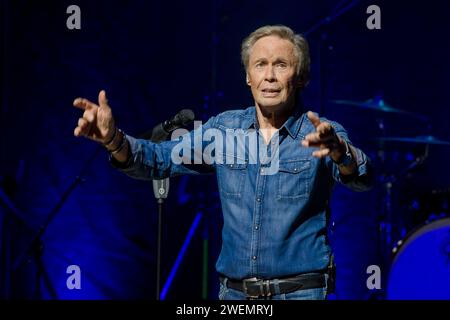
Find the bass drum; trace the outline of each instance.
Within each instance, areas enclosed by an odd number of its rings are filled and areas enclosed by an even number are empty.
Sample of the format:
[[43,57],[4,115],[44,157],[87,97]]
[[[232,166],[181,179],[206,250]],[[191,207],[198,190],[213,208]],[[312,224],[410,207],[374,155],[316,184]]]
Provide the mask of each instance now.
[[391,266],[387,287],[387,299],[392,300],[419,300],[450,300],[450,218],[444,218],[425,225],[415,230],[408,235],[403,242],[399,243],[399,247],[394,249],[395,254]]

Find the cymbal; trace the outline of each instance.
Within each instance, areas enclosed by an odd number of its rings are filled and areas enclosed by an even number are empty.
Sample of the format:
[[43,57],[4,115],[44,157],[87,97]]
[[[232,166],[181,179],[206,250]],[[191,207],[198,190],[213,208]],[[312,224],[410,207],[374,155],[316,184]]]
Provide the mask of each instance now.
[[375,140],[380,141],[396,142],[415,143],[429,144],[440,145],[450,145],[450,141],[447,141],[441,140],[435,137],[430,135],[425,135],[427,136],[406,137],[381,137],[375,138]]
[[363,101],[341,100],[329,100],[336,104],[354,106],[364,109],[373,110],[379,111],[387,113],[393,113],[402,114],[417,118],[426,121],[428,120],[428,117],[415,113],[396,108],[392,106],[385,103],[383,99],[368,99],[370,100]]

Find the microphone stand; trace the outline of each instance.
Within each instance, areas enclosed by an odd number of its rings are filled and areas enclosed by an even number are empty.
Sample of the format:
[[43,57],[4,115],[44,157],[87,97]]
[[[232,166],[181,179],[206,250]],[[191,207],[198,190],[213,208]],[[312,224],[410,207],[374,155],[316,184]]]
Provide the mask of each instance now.
[[[56,290],[51,285],[50,280],[43,266],[42,259],[44,248],[41,238],[61,208],[72,192],[78,185],[82,181],[84,176],[92,163],[103,148],[100,144],[85,163],[80,172],[65,191],[60,199],[50,212],[33,237],[27,246],[25,251],[19,255],[13,264],[12,271],[15,272],[22,265],[24,261],[30,261],[31,256],[35,259],[38,269],[36,279],[35,296],[40,299],[40,281],[41,275],[44,276],[44,282],[50,292],[51,298],[56,300],[57,296]],[[169,179],[155,180],[153,182],[153,187],[155,196],[158,201],[158,221],[157,266],[157,300],[159,300],[160,267],[161,245],[161,233],[162,205],[168,194],[169,186]],[[170,132],[164,131],[164,127],[161,123],[151,131],[140,135],[141,138],[148,138],[149,133],[152,135],[151,140],[154,142],[159,142],[168,139]],[[13,210],[18,218],[23,218],[18,210]]]
[[[154,196],[157,201],[158,208],[157,229],[157,248],[156,271],[156,300],[160,300],[161,288],[160,289],[161,281],[161,258],[162,236],[162,224],[163,208],[164,200],[167,199],[169,190],[170,182],[170,178],[165,178],[163,179],[153,179],[153,190]],[[149,139],[155,143],[159,143],[168,139],[171,132],[167,132],[161,123],[151,130],[141,135],[140,137]]]
[[[160,288],[161,280],[161,258],[162,236],[162,221],[163,205],[164,201],[168,196],[170,181],[169,177],[162,179],[153,179],[153,190],[158,206],[157,238],[157,250],[156,273],[156,300],[160,300],[161,292]],[[154,143],[159,143],[168,140],[172,131],[178,128],[182,128],[191,122],[195,118],[191,109],[184,109],[177,114],[172,120],[168,120],[155,126],[153,129],[144,133],[139,136],[142,139],[147,139]]]
[[162,224],[162,220],[163,204],[168,195],[169,189],[169,185],[170,179],[166,178],[164,179],[153,179],[153,187],[154,195],[157,201],[158,207],[157,237],[157,250],[156,273],[156,300],[160,300],[160,294],[161,272],[161,254]]

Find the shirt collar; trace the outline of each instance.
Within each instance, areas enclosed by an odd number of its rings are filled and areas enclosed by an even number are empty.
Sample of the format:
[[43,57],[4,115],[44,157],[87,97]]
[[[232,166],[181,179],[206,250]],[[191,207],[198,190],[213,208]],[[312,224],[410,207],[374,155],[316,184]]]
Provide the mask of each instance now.
[[[280,133],[285,130],[286,130],[289,135],[294,139],[296,138],[300,129],[304,118],[300,107],[296,107],[294,114],[289,117],[280,129]],[[244,129],[248,129],[252,128],[257,130],[259,127],[256,114],[256,107],[252,107],[250,114],[246,115],[243,120],[242,125]]]
[[259,127],[258,124],[256,114],[256,107],[253,107],[248,109],[248,113],[245,115],[243,120],[242,121],[242,128],[245,129],[249,129],[251,128],[256,129]]
[[297,136],[301,126],[304,117],[300,108],[296,107],[294,114],[289,117],[280,129],[280,132],[284,128],[293,139],[296,139]]

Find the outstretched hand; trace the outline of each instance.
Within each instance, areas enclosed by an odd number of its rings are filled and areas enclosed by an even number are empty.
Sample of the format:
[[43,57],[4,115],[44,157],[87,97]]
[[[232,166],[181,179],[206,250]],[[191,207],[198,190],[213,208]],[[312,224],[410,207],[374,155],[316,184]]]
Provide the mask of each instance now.
[[115,130],[115,124],[111,109],[108,104],[105,91],[101,90],[98,97],[98,105],[84,98],[76,98],[73,103],[74,106],[80,109],[84,110],[83,116],[79,118],[77,127],[73,130],[76,137],[83,136],[100,143],[104,144],[113,138]]
[[314,126],[316,131],[305,136],[305,138],[302,142],[302,145],[306,147],[316,147],[320,150],[315,150],[312,154],[314,157],[321,158],[328,156],[330,156],[334,161],[338,161],[345,152],[345,146],[342,140],[336,133],[333,127],[329,122],[325,121],[321,121],[319,117],[314,113],[308,110],[307,115],[308,118]]

